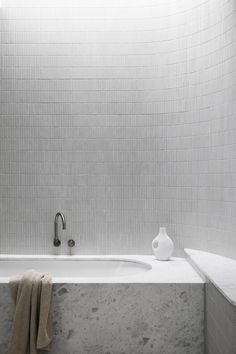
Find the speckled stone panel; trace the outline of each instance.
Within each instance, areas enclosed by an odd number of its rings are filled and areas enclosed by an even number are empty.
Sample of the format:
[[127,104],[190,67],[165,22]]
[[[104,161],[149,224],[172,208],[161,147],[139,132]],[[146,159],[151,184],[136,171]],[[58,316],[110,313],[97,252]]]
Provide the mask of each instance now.
[[206,354],[232,354],[236,353],[236,310],[235,306],[226,299],[222,293],[210,282],[206,284],[206,311],[205,315],[206,321]]
[[[198,284],[72,284],[55,284],[53,294],[53,316],[54,338],[49,354],[191,354],[204,354],[204,284]],[[0,284],[0,354],[6,353],[14,309],[7,284]]]

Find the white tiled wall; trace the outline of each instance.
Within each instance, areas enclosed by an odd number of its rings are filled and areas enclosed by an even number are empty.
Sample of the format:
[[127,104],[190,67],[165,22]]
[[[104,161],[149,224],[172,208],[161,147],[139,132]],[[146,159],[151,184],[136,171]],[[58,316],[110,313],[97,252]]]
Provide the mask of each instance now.
[[173,232],[180,241],[181,246],[206,250],[231,256],[236,258],[236,36],[236,1],[207,1],[189,16],[191,23],[186,28],[186,66],[185,71],[181,77],[183,85],[182,100],[183,107],[181,112],[166,116],[165,124],[167,140],[167,147],[166,170],[170,179],[169,186],[162,191],[168,196],[167,203]]
[[236,222],[236,177],[235,121],[236,105],[235,95],[236,13],[234,0],[31,0],[2,0],[1,19],[1,62],[0,197],[1,253],[52,253],[53,217],[59,209],[67,216],[67,229],[63,236],[64,241],[70,237],[76,238],[78,253],[151,253],[150,244],[160,225],[166,224],[178,250],[184,246],[206,249],[236,256],[236,240],[234,233]]

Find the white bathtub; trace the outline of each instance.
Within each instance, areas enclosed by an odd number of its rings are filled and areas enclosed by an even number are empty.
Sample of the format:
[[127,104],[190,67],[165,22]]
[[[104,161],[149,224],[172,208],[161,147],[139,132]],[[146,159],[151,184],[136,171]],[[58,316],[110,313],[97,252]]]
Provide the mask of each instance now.
[[152,256],[70,256],[0,256],[0,353],[6,353],[15,309],[7,282],[12,275],[21,274],[28,269],[34,268],[40,271],[49,271],[53,276],[53,293],[52,308],[54,339],[50,350],[50,354],[107,353],[182,353],[203,354],[204,332],[204,283],[185,259],[175,258],[167,262],[156,261]]
[[32,269],[42,272],[47,272],[52,275],[54,283],[128,283],[132,282],[139,283],[177,283],[202,282],[198,275],[184,258],[172,258],[171,261],[163,262],[158,261],[152,256],[133,255],[123,256],[60,256],[6,255],[0,255],[0,282],[4,283],[9,281],[10,278],[17,275],[21,275],[26,271]]

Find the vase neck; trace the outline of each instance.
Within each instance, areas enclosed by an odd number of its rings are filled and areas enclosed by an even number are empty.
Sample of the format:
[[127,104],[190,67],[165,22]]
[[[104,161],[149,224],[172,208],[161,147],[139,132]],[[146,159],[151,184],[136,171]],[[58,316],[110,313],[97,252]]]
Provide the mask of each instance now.
[[166,234],[166,227],[160,227],[159,231],[159,235],[161,236],[165,236]]

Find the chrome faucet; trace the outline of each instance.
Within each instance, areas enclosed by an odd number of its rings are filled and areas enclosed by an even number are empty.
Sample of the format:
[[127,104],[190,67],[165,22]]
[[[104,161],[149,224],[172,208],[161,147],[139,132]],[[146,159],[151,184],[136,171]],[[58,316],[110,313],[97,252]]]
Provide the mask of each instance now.
[[55,247],[59,247],[61,244],[61,242],[58,236],[58,223],[59,217],[61,218],[62,222],[62,229],[66,230],[66,220],[64,214],[60,212],[57,212],[57,213],[54,220],[54,239],[53,243]]

